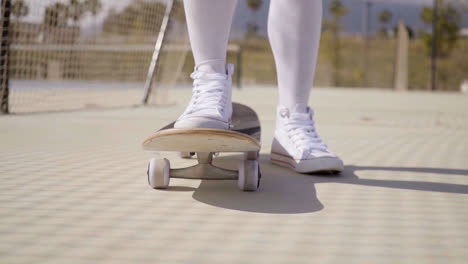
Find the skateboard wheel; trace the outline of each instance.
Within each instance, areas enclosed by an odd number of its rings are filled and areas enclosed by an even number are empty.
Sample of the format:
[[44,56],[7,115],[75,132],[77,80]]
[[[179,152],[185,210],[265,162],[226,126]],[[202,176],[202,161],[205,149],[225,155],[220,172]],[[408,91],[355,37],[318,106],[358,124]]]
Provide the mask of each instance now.
[[238,174],[238,186],[240,190],[247,191],[255,191],[258,189],[259,185],[260,171],[258,162],[255,160],[245,160],[240,163]]
[[148,182],[151,187],[157,189],[167,189],[169,185],[170,175],[170,164],[168,160],[164,158],[152,158],[149,162],[147,176],[148,174]]
[[192,158],[195,154],[194,152],[180,152],[180,157],[184,159],[188,159]]

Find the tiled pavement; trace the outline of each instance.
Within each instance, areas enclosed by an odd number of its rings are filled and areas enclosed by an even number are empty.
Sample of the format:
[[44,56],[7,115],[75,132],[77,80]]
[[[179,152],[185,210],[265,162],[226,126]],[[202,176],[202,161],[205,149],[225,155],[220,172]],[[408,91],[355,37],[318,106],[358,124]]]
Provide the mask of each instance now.
[[[170,190],[162,191],[149,188],[145,174],[148,159],[154,154],[142,151],[140,144],[151,132],[177,117],[189,97],[188,90],[175,90],[171,97],[179,103],[172,106],[18,115],[0,116],[0,263],[467,263],[468,256],[468,96],[442,93],[398,93],[380,90],[315,89],[312,93],[311,105],[315,107],[319,132],[331,148],[345,160],[346,170],[339,176],[301,175],[269,163],[268,154],[274,128],[274,109],[277,99],[274,88],[249,87],[235,93],[234,98],[257,109],[263,125],[263,144],[261,162],[263,179],[258,193],[243,193],[238,190],[235,182],[172,180]],[[235,168],[237,162],[222,154],[216,163]],[[194,161],[181,161],[169,153],[172,167]]]

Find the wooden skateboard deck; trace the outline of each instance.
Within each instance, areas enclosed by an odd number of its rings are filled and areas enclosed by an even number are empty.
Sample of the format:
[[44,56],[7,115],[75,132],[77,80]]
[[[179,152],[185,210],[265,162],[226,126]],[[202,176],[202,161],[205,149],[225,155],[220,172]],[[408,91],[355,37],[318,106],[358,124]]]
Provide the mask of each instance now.
[[231,122],[232,126],[230,130],[197,128],[193,129],[175,129],[173,122],[157,131],[143,142],[143,146],[144,150],[161,151],[199,152],[233,152],[256,151],[260,150],[261,144],[261,128],[258,116],[253,109],[245,105],[237,103],[233,103],[233,113]]

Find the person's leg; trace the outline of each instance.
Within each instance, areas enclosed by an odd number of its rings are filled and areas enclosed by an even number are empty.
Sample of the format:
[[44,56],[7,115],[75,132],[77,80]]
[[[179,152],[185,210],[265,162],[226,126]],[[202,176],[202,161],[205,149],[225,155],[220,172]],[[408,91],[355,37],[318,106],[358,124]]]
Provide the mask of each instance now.
[[190,41],[195,62],[196,65],[200,65],[199,69],[203,70],[220,72],[224,73],[226,69],[226,53],[229,35],[237,0],[184,0],[185,10]]
[[322,0],[298,0],[290,1],[272,0],[270,6],[268,22],[268,33],[270,42],[275,59],[278,81],[280,104],[289,108],[293,107],[297,104],[307,104],[309,99],[310,91],[313,85],[316,64],[321,32],[322,12]]
[[323,142],[316,131],[313,118],[314,112],[308,105],[310,93],[313,84],[321,31],[322,13],[322,0],[296,0],[292,1],[272,0],[270,7],[268,25],[268,33],[275,60],[278,78],[279,96],[279,105],[277,111],[275,137],[272,144],[271,159],[273,163],[291,168],[299,172],[334,171],[341,171],[343,167],[343,162],[329,150],[327,145]]
[[225,129],[229,128],[229,124],[232,113],[232,90],[232,76],[234,69],[232,64],[226,65],[226,54],[231,24],[237,1],[238,0],[184,0],[185,10],[190,41],[195,62],[195,69],[191,76],[194,80],[194,85],[192,98],[183,114],[179,117],[174,126],[176,128],[216,128]]

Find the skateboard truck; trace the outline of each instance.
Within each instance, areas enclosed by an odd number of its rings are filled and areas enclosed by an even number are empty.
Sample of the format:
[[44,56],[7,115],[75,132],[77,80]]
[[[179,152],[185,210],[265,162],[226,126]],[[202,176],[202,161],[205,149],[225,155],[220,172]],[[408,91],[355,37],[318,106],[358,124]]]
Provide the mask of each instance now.
[[199,152],[197,155],[198,164],[191,167],[178,169],[170,169],[170,177],[175,178],[191,179],[214,180],[236,180],[238,177],[238,172],[234,170],[231,170],[217,167],[211,164],[213,159],[213,152],[207,153],[203,152]]
[[237,180],[239,189],[246,191],[256,191],[259,186],[261,176],[258,161],[258,151],[249,151],[244,153],[244,159],[240,164],[238,170],[232,170],[212,165],[214,152],[196,152],[198,164],[190,167],[171,169],[169,160],[162,158],[154,158],[150,160],[148,167],[148,182],[150,186],[156,189],[166,189],[169,185],[170,178],[192,179],[211,180]]
[[[147,172],[149,185],[153,188],[160,189],[166,189],[169,185],[170,178],[213,180],[237,180],[239,188],[244,191],[254,191],[258,189],[261,175],[258,160],[261,143],[261,127],[259,117],[251,107],[237,103],[233,103],[233,112],[230,124],[230,129],[198,128],[191,128],[179,129],[175,128],[175,121],[158,130],[145,140],[142,145],[145,150],[160,152],[165,151],[178,152],[180,158],[190,158],[197,155],[198,164],[187,168],[177,168],[171,169],[169,160],[162,157],[150,159]],[[240,162],[238,170],[227,169],[213,165],[213,160],[222,152],[233,152],[244,153],[244,159]]]

